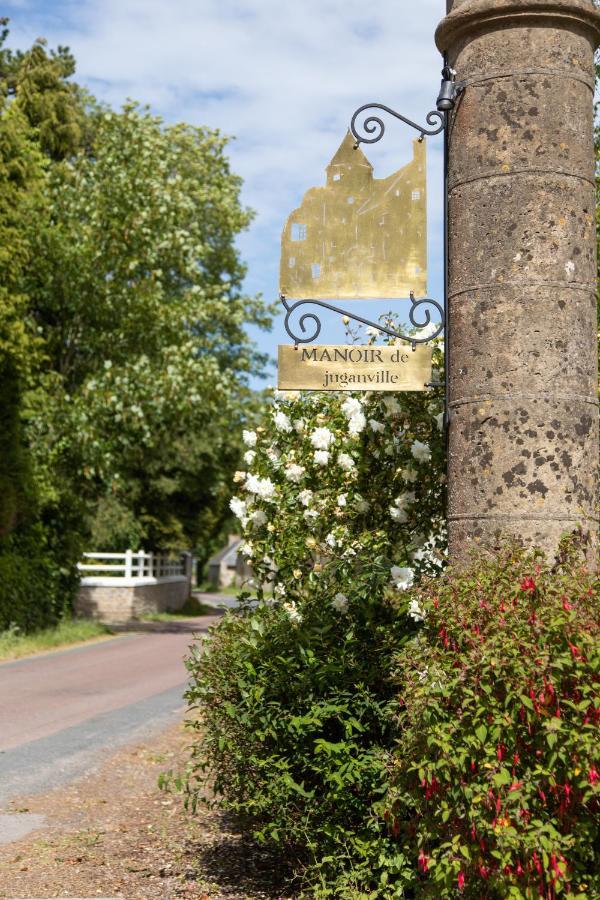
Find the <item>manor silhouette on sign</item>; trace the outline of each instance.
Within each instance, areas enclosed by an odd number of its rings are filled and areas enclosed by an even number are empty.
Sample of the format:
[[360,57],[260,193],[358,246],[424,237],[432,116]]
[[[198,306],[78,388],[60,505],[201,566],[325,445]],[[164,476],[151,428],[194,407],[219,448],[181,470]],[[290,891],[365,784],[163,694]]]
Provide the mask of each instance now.
[[418,296],[427,292],[426,141],[414,140],[413,161],[386,178],[374,179],[372,165],[360,148],[355,150],[352,136],[348,132],[327,168],[326,186],[312,188],[306,193],[300,206],[289,216],[283,232],[280,272],[280,294],[293,299],[407,299],[412,291]]

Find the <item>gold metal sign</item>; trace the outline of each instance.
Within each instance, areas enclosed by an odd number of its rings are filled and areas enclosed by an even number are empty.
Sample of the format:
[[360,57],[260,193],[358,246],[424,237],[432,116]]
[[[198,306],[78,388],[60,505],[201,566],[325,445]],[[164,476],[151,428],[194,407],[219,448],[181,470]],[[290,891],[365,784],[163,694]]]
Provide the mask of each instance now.
[[279,345],[278,386],[280,390],[353,391],[423,391],[432,379],[432,349],[430,345],[417,345],[415,350],[406,345],[365,346],[353,345],[307,345],[301,346]]
[[407,299],[412,291],[419,297],[427,292],[427,237],[426,150],[425,141],[414,140],[413,161],[386,178],[374,179],[372,165],[360,148],[354,150],[354,139],[349,131],[328,166],[326,186],[308,189],[300,206],[289,217],[283,231],[280,270],[280,294],[290,298],[345,299]]

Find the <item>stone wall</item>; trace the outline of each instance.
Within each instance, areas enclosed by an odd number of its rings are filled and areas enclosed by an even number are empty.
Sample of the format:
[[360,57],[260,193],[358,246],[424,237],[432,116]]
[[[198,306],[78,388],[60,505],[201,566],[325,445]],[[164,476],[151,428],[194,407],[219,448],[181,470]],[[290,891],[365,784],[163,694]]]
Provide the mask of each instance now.
[[125,583],[127,579],[96,579],[100,583],[90,584],[95,579],[84,579],[76,603],[76,613],[81,616],[107,622],[124,622],[153,613],[178,610],[183,607],[190,594],[190,579],[184,576],[174,576],[169,578],[159,579],[145,579],[146,583]]

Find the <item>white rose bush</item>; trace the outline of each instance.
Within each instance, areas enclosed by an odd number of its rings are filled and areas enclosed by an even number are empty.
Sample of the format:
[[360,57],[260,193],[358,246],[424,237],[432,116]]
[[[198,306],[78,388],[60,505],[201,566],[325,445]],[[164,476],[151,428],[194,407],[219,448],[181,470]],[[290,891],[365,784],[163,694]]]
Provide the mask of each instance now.
[[[244,434],[245,445],[252,448],[247,473],[238,473],[243,491],[231,500],[231,508],[255,548],[252,563],[257,580],[267,585],[270,577],[262,559],[276,560],[278,571],[271,589],[301,605],[323,603],[329,590],[332,597],[342,590],[351,603],[365,604],[363,576],[376,574],[378,585],[398,590],[424,575],[435,575],[444,563],[446,540],[443,504],[445,485],[444,437],[440,427],[440,397],[431,392],[423,395],[384,395],[304,394],[290,398],[278,393],[262,427]],[[395,580],[392,571],[400,566],[411,575],[404,581]]]
[[[445,562],[445,442],[442,426],[443,395],[438,389],[417,393],[276,393],[259,427],[244,432],[244,466],[237,474],[231,509],[245,538],[242,548],[252,568],[252,585],[241,592],[241,611],[223,617],[204,649],[194,648],[188,662],[191,677],[188,700],[202,715],[190,724],[198,731],[185,788],[192,806],[202,798],[208,780],[222,808],[243,816],[254,837],[293,859],[293,869],[312,896],[356,898],[365,884],[371,897],[385,897],[389,879],[409,881],[415,865],[401,853],[384,820],[374,812],[387,789],[399,707],[393,662],[398,648],[417,638],[426,614],[410,595],[414,586],[440,574]],[[438,345],[433,358],[438,370],[444,362]]]

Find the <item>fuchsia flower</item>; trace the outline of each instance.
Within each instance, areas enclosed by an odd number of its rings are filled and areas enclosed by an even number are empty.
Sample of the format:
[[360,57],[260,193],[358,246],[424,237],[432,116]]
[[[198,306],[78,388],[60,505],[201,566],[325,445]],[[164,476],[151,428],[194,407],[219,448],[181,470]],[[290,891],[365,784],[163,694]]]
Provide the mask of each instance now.
[[428,862],[428,857],[424,853],[423,849],[421,849],[419,854],[418,861],[418,865],[422,872],[425,873],[429,870]]
[[534,592],[536,589],[536,583],[532,577],[526,577],[523,581],[520,586],[522,591],[527,592],[527,591]]
[[465,881],[465,877],[463,872],[462,871],[458,873],[458,886],[461,891],[464,889]]

